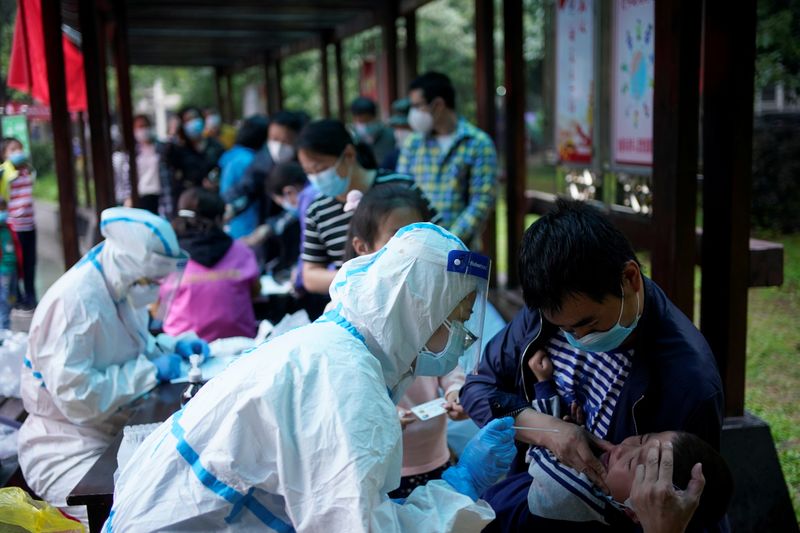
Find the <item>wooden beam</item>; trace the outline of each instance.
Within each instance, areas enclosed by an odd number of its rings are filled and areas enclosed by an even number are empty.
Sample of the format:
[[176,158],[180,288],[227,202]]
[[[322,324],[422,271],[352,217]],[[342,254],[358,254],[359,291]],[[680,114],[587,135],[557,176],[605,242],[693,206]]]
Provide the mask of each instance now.
[[343,65],[341,41],[335,41],[334,46],[335,72],[336,78],[336,97],[339,120],[345,123],[347,118],[347,110],[345,102],[344,69]]
[[225,100],[227,116],[228,117],[227,122],[230,124],[234,122],[235,118],[235,114],[233,96],[233,87],[232,80],[233,74],[231,70],[227,70],[225,74],[226,91],[225,92]]
[[692,0],[660,0],[655,3],[655,80],[653,110],[653,221],[656,239],[652,251],[653,278],[677,306],[691,319],[693,313],[694,283],[694,249],[688,244],[694,240],[697,193],[699,52],[700,46],[702,3]]
[[41,10],[49,94],[50,98],[50,108],[54,147],[55,163],[59,194],[59,211],[65,269],[68,269],[80,259],[77,231],[75,173],[72,159],[72,148],[70,128],[70,120],[67,103],[62,36],[61,0],[42,1]]
[[275,72],[275,77],[276,99],[279,109],[283,109],[284,100],[282,86],[282,66],[281,59],[276,59],[274,64]]
[[703,65],[704,149],[703,157],[704,179],[703,210],[703,266],[701,310],[701,328],[715,355],[724,383],[727,416],[741,416],[744,411],[747,311],[749,267],[748,261],[752,148],[753,91],[757,0],[743,0],[732,10],[730,4],[721,0],[707,0],[705,4]]
[[329,79],[328,57],[327,48],[328,40],[324,35],[320,41],[319,54],[320,52],[320,80],[321,98],[322,116],[329,119],[331,115],[330,104]]
[[[416,11],[412,11],[404,16],[406,33],[406,43],[404,51],[404,78],[405,85],[400,92],[403,94],[412,81],[418,76],[418,43],[417,34]],[[476,13],[476,25],[477,23],[477,11]]]
[[523,50],[523,0],[503,0],[504,58],[504,73],[506,93],[505,112],[506,182],[508,263],[508,273],[507,284],[510,289],[519,286],[518,258],[524,223],[524,209],[523,202],[526,178],[524,110],[525,112],[525,86],[524,69],[519,66],[524,65]]
[[[496,135],[496,113],[494,96],[496,83],[495,78],[494,43],[494,0],[475,0],[475,74],[477,109],[477,126],[494,139]],[[496,242],[496,213],[493,209],[489,216],[482,237],[482,249],[495,261],[497,257]],[[497,279],[497,270],[493,269],[491,282],[496,285]]]
[[225,122],[228,122],[228,119],[224,105],[224,99],[222,89],[222,79],[223,75],[221,67],[218,66],[214,68],[215,97],[216,105],[218,111],[222,117]]
[[82,170],[84,186],[85,204],[87,208],[93,206],[93,200],[90,189],[90,182],[93,181],[91,174],[92,167],[90,163],[90,148],[86,136],[87,120],[86,113],[82,111],[77,113],[78,135],[82,155],[83,159]]
[[110,127],[106,73],[106,43],[104,27],[100,18],[101,12],[94,0],[78,0],[78,5],[82,39],[82,47],[86,87],[93,174],[95,185],[95,206],[99,223],[101,211],[115,204],[113,189],[113,170],[111,162],[112,145],[110,135]]
[[382,51],[384,59],[384,68],[385,74],[383,95],[381,108],[386,112],[388,112],[392,103],[397,99],[398,92],[397,81],[398,64],[397,45],[397,34],[396,21],[398,14],[398,5],[397,0],[386,0],[383,4],[383,9],[381,13],[381,29]]
[[129,65],[129,52],[128,47],[126,9],[124,2],[114,2],[112,6],[115,20],[114,35],[112,43],[117,83],[117,92],[120,121],[120,127],[128,156],[129,164],[129,180],[132,205],[139,207],[138,180],[138,172],[136,154],[136,143],[133,132],[133,119]]

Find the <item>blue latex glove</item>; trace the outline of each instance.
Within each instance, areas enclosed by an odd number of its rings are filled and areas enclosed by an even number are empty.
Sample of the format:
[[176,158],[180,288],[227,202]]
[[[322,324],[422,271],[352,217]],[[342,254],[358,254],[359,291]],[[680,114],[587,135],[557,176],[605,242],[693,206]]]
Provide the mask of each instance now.
[[475,500],[489,487],[498,481],[509,469],[517,453],[514,441],[515,432],[512,428],[515,420],[511,417],[493,420],[485,426],[469,441],[464,450],[457,465],[446,470],[441,477],[457,491]]
[[157,372],[157,379],[161,382],[167,382],[180,376],[181,372],[181,365],[182,357],[174,353],[170,354],[162,355],[152,360],[152,363],[156,366]]
[[208,343],[201,339],[181,339],[176,342],[175,349],[176,353],[188,360],[191,354],[198,354],[202,355],[204,360],[210,355],[210,349]]

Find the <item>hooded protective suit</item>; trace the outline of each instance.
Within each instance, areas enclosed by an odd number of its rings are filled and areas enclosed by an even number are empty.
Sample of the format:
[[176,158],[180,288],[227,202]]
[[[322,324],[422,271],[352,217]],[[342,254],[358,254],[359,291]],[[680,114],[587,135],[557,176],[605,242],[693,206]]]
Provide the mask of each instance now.
[[460,301],[476,288],[472,278],[446,271],[448,251],[466,249],[459,239],[432,224],[415,224],[401,229],[382,251],[346,262],[330,287],[336,308],[314,323],[282,335],[245,355],[209,383],[184,407],[144,441],[119,476],[106,531],[301,531],[306,532],[479,531],[495,516],[489,505],[458,493],[445,481],[434,481],[416,489],[402,504],[388,499],[387,492],[399,486],[402,454],[401,429],[390,394],[400,399],[417,353]]
[[[101,214],[101,231],[106,240],[95,247],[48,290],[35,311],[30,329],[29,348],[22,373],[21,394],[28,416],[19,433],[19,462],[26,481],[36,494],[55,505],[65,508],[67,496],[122,428],[129,413],[123,408],[156,385],[156,369],[150,358],[174,351],[175,340],[165,335],[156,339],[148,333],[147,307],[134,308],[128,297],[129,288],[139,278],[160,279],[177,270],[187,259],[179,248],[175,233],[166,221],[143,210],[111,207]],[[67,512],[85,518],[84,507],[70,507]]]

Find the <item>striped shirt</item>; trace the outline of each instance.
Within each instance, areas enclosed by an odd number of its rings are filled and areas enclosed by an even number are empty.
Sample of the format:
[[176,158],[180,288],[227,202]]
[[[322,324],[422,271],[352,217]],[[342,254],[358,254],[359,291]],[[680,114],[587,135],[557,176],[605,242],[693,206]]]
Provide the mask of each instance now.
[[546,350],[553,363],[554,371],[554,379],[558,395],[569,405],[575,400],[582,408],[586,416],[586,428],[597,437],[606,438],[610,424],[622,387],[630,372],[633,350],[615,350],[605,353],[590,353],[575,348],[569,344],[560,329],[546,344]]
[[35,229],[33,197],[33,187],[34,179],[31,171],[27,168],[18,169],[17,177],[9,181],[7,186],[8,212],[8,225],[16,232],[20,232],[31,231]]
[[[349,223],[355,211],[344,211],[344,203],[333,197],[320,195],[307,207],[305,218],[305,227],[303,249],[301,258],[305,262],[332,266],[339,268],[343,263]],[[407,183],[410,189],[420,191],[410,176],[380,170],[376,173],[372,186],[387,183]],[[436,222],[438,216],[434,216],[432,222]],[[431,213],[435,212],[431,207]]]

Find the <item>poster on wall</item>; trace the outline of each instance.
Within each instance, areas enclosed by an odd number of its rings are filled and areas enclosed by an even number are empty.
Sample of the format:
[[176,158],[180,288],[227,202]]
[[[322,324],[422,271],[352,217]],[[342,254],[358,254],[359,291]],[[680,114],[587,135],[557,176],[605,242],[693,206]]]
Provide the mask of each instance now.
[[555,135],[559,160],[563,162],[590,163],[593,155],[592,139],[594,104],[594,18],[593,0],[559,0],[557,5],[556,22],[556,106]]
[[28,130],[27,117],[21,114],[19,115],[4,115],[0,120],[3,138],[10,137],[16,138],[22,143],[24,152],[30,155],[30,144]]
[[612,72],[612,134],[614,161],[618,164],[651,165],[653,153],[653,104],[655,39],[654,14],[654,0],[615,0],[614,9],[613,53]]

